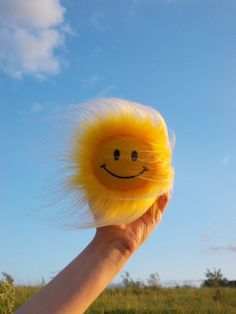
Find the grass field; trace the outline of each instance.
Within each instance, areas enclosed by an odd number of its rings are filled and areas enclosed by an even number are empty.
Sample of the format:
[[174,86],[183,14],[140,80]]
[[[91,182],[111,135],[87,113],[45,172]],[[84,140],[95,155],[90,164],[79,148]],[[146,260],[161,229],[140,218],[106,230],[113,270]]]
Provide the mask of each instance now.
[[[86,312],[86,314],[91,313],[113,313],[111,314],[120,313],[168,313],[172,314],[183,313],[214,313],[236,314],[236,288],[194,288],[190,287],[172,288],[128,287],[126,288],[118,288],[106,289],[89,308]],[[15,309],[25,302],[40,289],[40,287],[16,286]]]

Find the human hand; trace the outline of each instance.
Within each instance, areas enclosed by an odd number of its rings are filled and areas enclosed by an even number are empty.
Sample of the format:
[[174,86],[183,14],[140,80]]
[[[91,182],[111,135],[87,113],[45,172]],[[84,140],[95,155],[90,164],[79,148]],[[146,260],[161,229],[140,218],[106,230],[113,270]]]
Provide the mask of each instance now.
[[69,264],[48,284],[28,302],[15,312],[21,314],[29,314],[33,313],[37,314],[46,313],[54,314],[65,313],[84,313],[89,306],[105,288],[107,285],[122,268],[129,258],[140,246],[148,237],[159,222],[170,197],[169,195],[165,194],[158,198],[154,204],[148,209],[146,213],[135,221],[129,224],[123,224],[98,228],[95,237],[85,249]]
[[97,231],[95,237],[96,240],[110,243],[114,243],[112,241],[121,249],[123,254],[130,255],[136,251],[141,245],[149,236],[160,221],[166,207],[170,199],[170,194],[162,194],[156,201],[143,215],[133,222],[129,224],[123,224],[103,227],[97,228]]

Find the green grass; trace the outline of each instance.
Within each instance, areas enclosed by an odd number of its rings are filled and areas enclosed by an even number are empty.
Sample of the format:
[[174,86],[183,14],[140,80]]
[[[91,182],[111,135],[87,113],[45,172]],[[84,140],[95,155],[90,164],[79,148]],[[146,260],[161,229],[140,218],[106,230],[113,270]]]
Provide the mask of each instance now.
[[[107,313],[118,314],[125,313],[129,314],[138,313],[155,313],[172,314],[191,313],[195,314],[200,313],[206,313],[213,314],[217,313],[234,314],[236,313],[236,288],[193,288],[189,287],[183,288],[153,288],[147,287],[141,288],[130,287],[126,288],[120,288],[106,289],[89,308],[85,313],[103,314]],[[16,304],[15,309],[32,297],[41,287],[18,286],[16,289]]]
[[37,293],[42,287],[43,286],[27,286],[24,285],[20,286],[15,286],[15,310],[25,303]]
[[103,293],[100,296],[88,310],[86,313],[164,313],[212,313],[236,313],[236,288],[162,288],[158,289],[148,288],[144,288],[136,290],[121,288],[119,289],[115,289],[107,290]]

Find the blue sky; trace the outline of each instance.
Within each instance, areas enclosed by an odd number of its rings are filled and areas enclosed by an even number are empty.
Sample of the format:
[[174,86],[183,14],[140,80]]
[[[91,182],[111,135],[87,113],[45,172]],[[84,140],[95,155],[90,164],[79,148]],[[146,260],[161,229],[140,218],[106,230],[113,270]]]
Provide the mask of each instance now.
[[[64,1],[48,0],[43,8],[41,1],[0,0],[0,97],[1,179],[0,260],[0,270],[10,273],[17,282],[35,283],[43,277],[47,280],[74,258],[92,239],[95,230],[73,231],[54,227],[52,222],[44,223],[38,215],[50,191],[48,187],[60,171],[61,164],[57,162],[57,157],[65,148],[64,140],[66,131],[58,117],[70,110],[71,106],[97,97],[119,97],[150,105],[159,110],[176,136],[176,144],[173,161],[176,173],[174,193],[170,204],[160,225],[143,246],[132,258],[124,268],[134,278],[146,279],[150,273],[158,272],[162,280],[203,280],[206,269],[221,268],[224,275],[230,279],[236,279],[235,261],[236,257],[236,207],[235,203],[236,187],[236,87],[236,1],[151,0],[103,1]],[[121,280],[119,275],[115,281]]]

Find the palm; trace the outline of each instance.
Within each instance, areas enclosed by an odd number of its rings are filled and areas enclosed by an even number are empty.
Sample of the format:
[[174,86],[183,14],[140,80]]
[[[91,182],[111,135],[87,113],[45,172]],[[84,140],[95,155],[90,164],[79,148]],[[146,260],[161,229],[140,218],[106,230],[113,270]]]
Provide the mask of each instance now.
[[133,222],[128,224],[124,224],[102,227],[97,229],[97,234],[103,237],[109,237],[114,238],[122,243],[129,251],[134,252],[147,238],[158,224],[159,223],[165,208],[169,200],[169,195],[165,194],[160,196],[154,204],[139,218]]

